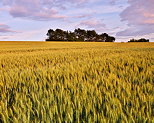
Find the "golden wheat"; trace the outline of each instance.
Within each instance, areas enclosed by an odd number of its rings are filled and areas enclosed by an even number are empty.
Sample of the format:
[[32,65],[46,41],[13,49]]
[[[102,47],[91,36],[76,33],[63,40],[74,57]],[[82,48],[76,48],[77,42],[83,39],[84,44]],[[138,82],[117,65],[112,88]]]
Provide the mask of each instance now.
[[34,123],[43,122],[47,123],[52,122],[78,122],[90,122],[88,123],[100,122],[154,122],[154,43],[80,43],[46,42],[1,42],[0,45],[0,121],[5,123],[14,122]]

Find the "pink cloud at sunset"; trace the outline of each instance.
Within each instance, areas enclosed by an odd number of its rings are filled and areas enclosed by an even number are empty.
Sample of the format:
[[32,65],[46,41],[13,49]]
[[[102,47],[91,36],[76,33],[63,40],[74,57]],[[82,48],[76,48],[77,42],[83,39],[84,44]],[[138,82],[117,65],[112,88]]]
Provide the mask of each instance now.
[[118,35],[122,35],[126,36],[130,35],[134,36],[137,35],[142,35],[152,33],[154,33],[154,2],[153,0],[146,0],[148,1],[142,0],[128,0],[129,5],[120,15],[122,19],[122,21],[126,21],[128,25],[128,29],[125,30],[118,33]]
[[[5,37],[10,35],[12,32],[13,37],[20,36],[13,32],[25,32],[25,35],[28,35],[30,31],[34,32],[40,30],[39,35],[40,36],[32,35],[29,38],[29,40],[42,40],[46,33],[45,31],[41,32],[41,30],[46,30],[46,31],[50,28],[59,28],[72,31],[77,28],[93,29],[101,33],[105,32],[117,37],[115,38],[119,41],[124,38],[127,40],[133,37],[141,37],[149,35],[149,38],[153,40],[154,38],[153,34],[154,32],[154,1],[152,0],[107,0],[109,1],[103,0],[0,0],[0,23],[5,23],[0,25],[0,35],[2,35],[5,33]],[[28,39],[22,35],[23,40]],[[13,40],[15,39],[9,38],[5,38],[8,40]]]
[[6,33],[10,32],[15,33],[17,31],[11,30],[9,26],[5,24],[0,24],[0,33]]

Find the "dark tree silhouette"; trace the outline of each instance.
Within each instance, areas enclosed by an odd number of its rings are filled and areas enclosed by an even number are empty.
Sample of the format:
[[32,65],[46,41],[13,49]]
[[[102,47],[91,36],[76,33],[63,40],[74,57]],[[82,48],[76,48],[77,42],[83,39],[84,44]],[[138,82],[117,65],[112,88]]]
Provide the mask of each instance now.
[[53,40],[53,42],[55,38],[55,34],[53,29],[49,29],[47,35],[49,38],[45,40],[48,41]]
[[75,29],[74,32],[68,31],[64,31],[60,29],[56,29],[55,32],[53,29],[49,29],[47,34],[48,38],[47,37],[46,41],[82,41],[87,42],[85,41],[96,42],[114,42],[115,40],[115,38],[111,36],[110,37],[107,33],[97,34],[95,30],[86,30],[78,28],[79,29]]
[[76,39],[77,41],[76,36],[74,32],[69,32],[67,31],[66,41],[76,41]]
[[149,42],[149,39],[142,38],[140,39],[136,40],[138,39],[132,39],[129,41],[127,42]]
[[87,30],[87,41],[92,41],[92,42],[96,41],[98,35],[95,30]]
[[75,28],[74,33],[76,36],[77,41],[85,41],[87,34],[85,30],[83,29],[77,28],[79,29],[76,29]]

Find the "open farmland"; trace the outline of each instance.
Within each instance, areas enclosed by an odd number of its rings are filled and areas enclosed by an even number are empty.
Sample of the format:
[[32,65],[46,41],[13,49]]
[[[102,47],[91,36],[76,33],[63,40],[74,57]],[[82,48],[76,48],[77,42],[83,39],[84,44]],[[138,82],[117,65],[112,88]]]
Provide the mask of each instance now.
[[142,123],[143,122],[154,122],[154,43],[86,43],[76,42],[72,43],[56,42],[0,42],[0,122],[9,123],[33,123],[31,122],[37,123],[41,121],[45,123],[65,122],[70,123],[88,122],[91,123],[98,122],[102,123],[123,122],[135,123],[136,122]]

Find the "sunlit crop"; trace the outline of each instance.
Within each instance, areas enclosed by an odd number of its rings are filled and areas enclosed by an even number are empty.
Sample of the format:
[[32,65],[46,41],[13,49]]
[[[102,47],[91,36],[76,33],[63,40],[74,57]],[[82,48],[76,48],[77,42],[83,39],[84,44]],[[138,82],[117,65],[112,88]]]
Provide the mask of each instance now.
[[9,123],[37,123],[41,122],[48,123],[60,123],[64,122],[69,123],[96,123],[119,123],[123,122],[130,123],[139,123],[146,122],[150,123],[154,122],[154,43],[86,43],[76,42],[72,43],[54,42],[53,43],[47,42],[39,43],[41,42],[1,42],[0,45],[0,122]]

